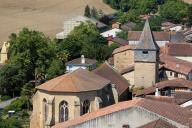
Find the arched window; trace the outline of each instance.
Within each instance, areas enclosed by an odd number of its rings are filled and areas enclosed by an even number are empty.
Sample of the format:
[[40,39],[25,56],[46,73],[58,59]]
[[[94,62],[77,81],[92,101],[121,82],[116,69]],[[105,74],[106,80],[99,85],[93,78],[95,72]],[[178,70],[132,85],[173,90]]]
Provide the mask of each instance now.
[[48,121],[47,120],[48,114],[48,104],[46,99],[43,99],[43,109],[44,113],[43,111],[44,122]]
[[66,101],[62,101],[60,104],[59,108],[60,112],[59,110],[60,119],[60,122],[63,122],[68,120],[68,112],[69,114],[68,107],[68,103]]
[[90,102],[87,100],[86,99],[83,103],[83,114],[85,114],[89,112],[90,112]]

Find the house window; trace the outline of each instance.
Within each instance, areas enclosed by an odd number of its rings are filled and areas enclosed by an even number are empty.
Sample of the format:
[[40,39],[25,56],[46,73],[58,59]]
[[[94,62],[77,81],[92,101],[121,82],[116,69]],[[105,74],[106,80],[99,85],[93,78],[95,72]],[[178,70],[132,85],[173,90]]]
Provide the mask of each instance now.
[[172,72],[170,72],[170,76],[172,76]]
[[174,77],[178,78],[178,73],[174,73]]
[[143,54],[148,54],[148,51],[143,51]]
[[68,107],[68,103],[66,101],[62,101],[59,106],[60,113],[59,111],[60,118],[60,122],[63,122],[68,120],[68,113],[69,115]]
[[47,121],[48,113],[48,107],[47,100],[45,98],[43,101],[43,111],[44,123]]
[[85,114],[89,112],[90,112],[90,102],[87,100],[86,99],[83,103],[83,114]]

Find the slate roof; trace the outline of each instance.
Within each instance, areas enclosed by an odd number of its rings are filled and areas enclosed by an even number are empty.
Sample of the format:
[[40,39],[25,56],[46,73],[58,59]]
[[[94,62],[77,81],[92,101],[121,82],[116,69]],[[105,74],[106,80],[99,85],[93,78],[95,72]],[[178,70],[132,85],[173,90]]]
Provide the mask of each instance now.
[[[170,120],[186,126],[187,127],[189,127],[190,118],[192,117],[192,113],[190,110],[171,104],[161,102],[145,99],[134,99],[134,100],[122,102],[106,107],[90,113],[84,115],[76,118],[77,119],[66,121],[68,122],[59,123],[52,127],[55,128],[66,128],[83,123],[90,120],[106,115],[119,111],[130,108],[138,107],[143,108],[147,111],[150,112],[154,113],[168,119],[166,121]],[[159,118],[161,119],[165,121],[163,118]]]
[[119,96],[123,94],[129,87],[129,84],[125,78],[123,77],[114,69],[107,63],[107,62],[103,64],[96,69],[92,71],[94,72],[94,73],[102,77],[111,81],[111,83],[116,85],[116,88]]
[[177,26],[176,25],[176,24],[169,22],[164,22],[160,25],[163,27],[169,27],[169,28]]
[[175,58],[175,57],[163,54],[161,54],[160,57],[160,62],[162,63],[164,64],[162,64],[164,68],[172,71],[180,73],[184,75],[188,75],[192,70],[192,63],[190,62]]
[[85,63],[83,64],[81,62],[81,57],[79,58],[77,58],[70,61],[65,64],[67,65],[91,65],[96,64],[97,61],[94,59],[85,58]]
[[121,24],[121,29],[125,30],[129,30],[133,29],[136,25],[137,24],[132,22],[128,22],[126,23],[122,25]]
[[191,56],[192,58],[192,44],[188,43],[167,43],[165,46],[165,54],[172,56]]
[[70,73],[65,74],[48,81],[42,84],[37,87],[36,88],[40,90],[43,90],[51,92],[81,92],[90,91],[99,90],[106,86],[106,85],[110,84],[110,81],[85,69],[80,68]]
[[153,37],[153,34],[152,34],[148,20],[146,20],[143,30],[140,37],[139,42],[135,49],[137,50],[139,49],[154,50],[158,50],[159,48],[155,41]]
[[176,43],[180,43],[184,42],[184,36],[182,32],[169,32],[171,33],[170,37],[170,39],[171,37],[170,42]]
[[181,79],[175,79],[173,80],[168,80],[157,83],[153,86],[146,88],[143,90],[137,93],[136,96],[147,95],[151,94],[155,92],[156,87],[160,90],[168,87],[177,88],[187,88],[192,89],[192,81]]

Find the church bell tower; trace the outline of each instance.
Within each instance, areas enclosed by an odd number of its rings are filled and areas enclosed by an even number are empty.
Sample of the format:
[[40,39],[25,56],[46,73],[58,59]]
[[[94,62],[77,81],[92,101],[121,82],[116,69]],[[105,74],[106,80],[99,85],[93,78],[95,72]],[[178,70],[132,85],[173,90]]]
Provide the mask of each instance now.
[[143,30],[140,37],[139,42],[136,47],[134,53],[135,71],[134,79],[135,81],[135,86],[138,87],[149,87],[153,85],[157,82],[158,78],[158,74],[159,48],[154,39],[153,34],[151,31],[150,26],[148,20],[146,20]]

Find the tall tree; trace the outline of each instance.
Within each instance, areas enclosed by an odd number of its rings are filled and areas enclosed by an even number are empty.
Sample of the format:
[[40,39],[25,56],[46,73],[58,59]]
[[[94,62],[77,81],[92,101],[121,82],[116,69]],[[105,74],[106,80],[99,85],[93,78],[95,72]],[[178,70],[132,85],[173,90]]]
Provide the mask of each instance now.
[[90,18],[91,17],[90,8],[88,5],[86,5],[84,13],[84,17],[85,16]]
[[192,6],[191,4],[188,8],[187,13],[187,18],[188,26],[192,26]]
[[98,19],[99,18],[97,10],[95,7],[92,7],[91,12],[91,17],[95,19]]

